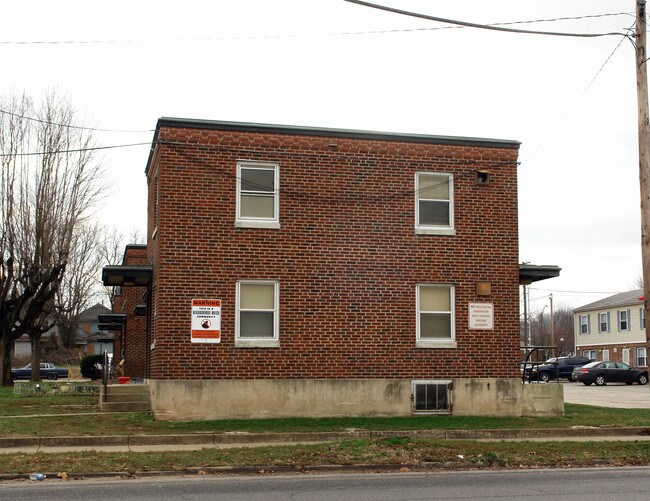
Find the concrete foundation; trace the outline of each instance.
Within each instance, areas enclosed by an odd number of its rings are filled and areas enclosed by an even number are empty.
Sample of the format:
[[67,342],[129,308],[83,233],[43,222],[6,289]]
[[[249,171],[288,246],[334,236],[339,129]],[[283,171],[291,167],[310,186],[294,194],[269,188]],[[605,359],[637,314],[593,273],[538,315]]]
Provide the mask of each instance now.
[[[411,380],[371,379],[367,380],[325,379],[321,380],[150,380],[151,402],[156,420],[201,420],[210,419],[358,416],[412,416]],[[564,411],[563,388],[558,384],[523,385],[519,379],[481,379],[458,379],[453,381],[451,414],[485,416],[545,416],[562,415]]]

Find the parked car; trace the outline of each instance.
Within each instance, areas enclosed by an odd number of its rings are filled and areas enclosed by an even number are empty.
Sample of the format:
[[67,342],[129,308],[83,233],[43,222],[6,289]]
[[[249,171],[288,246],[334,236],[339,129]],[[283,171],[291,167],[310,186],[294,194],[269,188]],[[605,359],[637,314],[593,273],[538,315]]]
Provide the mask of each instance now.
[[588,386],[594,383],[599,387],[609,382],[621,382],[630,385],[636,382],[641,385],[647,384],[648,380],[648,371],[644,369],[640,369],[634,368],[623,362],[605,361],[601,362],[592,362],[574,370],[573,375],[579,381]]
[[[42,379],[56,380],[60,377],[68,377],[68,369],[56,367],[53,363],[40,363],[40,375]],[[31,363],[22,368],[12,369],[11,374],[11,380],[26,379],[31,379],[32,375],[32,365]]]
[[566,379],[570,381],[576,381],[573,378],[574,369],[585,365],[593,360],[580,356],[564,356],[562,357],[554,357],[547,360],[542,364],[533,365],[525,368],[526,378],[530,381],[534,381],[547,382],[553,379]]

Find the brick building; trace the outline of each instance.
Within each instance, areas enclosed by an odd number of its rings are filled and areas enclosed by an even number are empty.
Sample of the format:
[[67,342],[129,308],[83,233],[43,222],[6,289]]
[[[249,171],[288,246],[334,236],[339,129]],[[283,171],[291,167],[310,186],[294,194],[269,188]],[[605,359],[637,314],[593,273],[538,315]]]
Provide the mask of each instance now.
[[[518,141],[419,135],[162,118],[158,122],[146,172],[149,190],[147,263],[133,269],[105,270],[105,283],[147,285],[146,371],[156,417],[166,419],[308,415],[406,415],[416,412],[451,412],[455,414],[520,415],[541,412],[561,412],[557,389],[521,384],[519,377],[520,347],[519,342],[517,176]],[[190,325],[201,313],[192,300],[213,300],[206,335]],[[549,405],[540,411],[541,394]]]

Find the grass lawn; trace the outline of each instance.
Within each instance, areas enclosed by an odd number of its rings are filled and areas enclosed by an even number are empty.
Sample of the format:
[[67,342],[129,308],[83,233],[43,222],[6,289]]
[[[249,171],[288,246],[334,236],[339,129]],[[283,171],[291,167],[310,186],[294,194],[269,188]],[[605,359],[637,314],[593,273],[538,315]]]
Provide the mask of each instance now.
[[210,449],[186,452],[109,453],[96,451],[47,454],[1,454],[0,473],[86,473],[123,472],[127,474],[143,471],[183,471],[189,468],[209,468],[229,466],[249,466],[264,474],[282,465],[302,469],[318,465],[347,465],[378,464],[403,465],[438,469],[523,468],[643,465],[650,464],[650,442],[504,442],[484,443],[469,441],[418,440],[404,437],[372,440],[351,440],[327,444],[270,446],[254,448]]
[[[449,469],[571,467],[601,465],[650,465],[650,442],[640,441],[612,442],[502,442],[448,441],[405,437],[396,438],[347,440],[326,444],[159,452],[127,453],[89,452],[0,454],[0,473],[63,472],[70,474],[113,472],[132,474],[139,471],[184,471],[188,468],[209,468],[227,466],[250,466],[265,472],[281,466],[301,468],[318,465],[386,464]],[[13,394],[11,388],[0,388],[0,437],[34,436],[154,434],[235,431],[264,432],[304,432],[345,430],[350,428],[379,430],[564,428],[574,426],[650,426],[650,409],[615,409],[566,404],[564,416],[552,418],[498,418],[443,416],[429,416],[394,418],[350,418],[227,420],[180,422],[154,421],[151,413],[97,414],[97,396],[19,396]]]
[[[534,428],[565,428],[575,426],[650,426],[650,409],[618,409],[566,404],[564,416],[548,418],[478,417],[446,416],[421,416],[374,418],[305,418],[189,421],[185,422],[155,421],[151,413],[118,413],[97,415],[98,396],[21,396],[13,394],[11,388],[0,388],[0,436],[116,435],[139,434],[168,434],[202,432],[244,431],[251,432],[303,432],[336,431],[351,429],[390,430],[445,429],[511,429]],[[88,415],[72,415],[52,416],[47,414],[67,414],[80,412]]]

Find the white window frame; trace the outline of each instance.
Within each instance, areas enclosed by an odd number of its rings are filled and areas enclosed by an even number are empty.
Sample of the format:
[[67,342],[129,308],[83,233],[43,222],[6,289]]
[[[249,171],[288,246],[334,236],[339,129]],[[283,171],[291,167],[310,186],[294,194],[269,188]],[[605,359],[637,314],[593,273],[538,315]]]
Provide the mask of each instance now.
[[602,352],[602,360],[605,361],[609,361],[609,349],[603,349]]
[[598,354],[597,350],[583,350],[582,355],[584,355],[582,356],[591,360],[597,360],[598,358]]
[[[619,332],[628,331],[630,330],[630,309],[624,310],[617,310],[618,330]],[[625,322],[625,326],[623,325]]]
[[[235,327],[235,346],[242,347],[276,347],[280,346],[279,333],[279,281],[275,280],[238,280],[236,286],[236,304]],[[273,310],[274,315],[273,322],[273,330],[274,334],[273,338],[252,338],[248,337],[244,338],[240,338],[240,287],[242,284],[267,285],[274,285],[274,306]],[[272,311],[270,310],[253,310],[256,311]]]
[[646,328],[645,323],[645,310],[642,306],[639,310],[640,322],[640,329],[643,330]]
[[[602,313],[598,313],[598,329],[599,333],[608,332],[610,332],[610,313],[608,312],[600,312]],[[604,329],[603,327],[604,324]]]
[[[452,409],[452,380],[414,380],[411,385],[412,405],[412,413],[420,415],[421,414],[450,414]],[[416,387],[420,385],[441,385],[446,386],[447,396],[447,407],[444,409],[423,409],[425,410],[416,409]]]
[[647,348],[643,347],[638,347],[635,354],[636,358],[635,361],[635,365],[638,367],[648,367]]
[[[280,229],[280,224],[279,213],[280,203],[279,199],[280,191],[279,179],[280,167],[279,163],[269,163],[249,161],[237,161],[237,171],[236,216],[235,226],[246,228],[263,228]],[[242,175],[241,173],[242,169],[252,169],[274,171],[274,189],[273,193],[274,205],[274,217],[270,218],[241,217],[241,204],[242,190],[241,185]],[[271,196],[265,194],[259,196]]]
[[[416,348],[457,348],[455,328],[455,289],[454,285],[434,283],[421,283],[416,285],[416,303],[415,307],[416,313]],[[431,339],[427,338],[422,339],[420,336],[420,313],[450,313],[450,338]],[[450,312],[434,311],[420,311],[419,307],[420,303],[420,291],[421,287],[445,289],[449,291],[450,299]]]
[[[590,334],[590,315],[588,314],[580,314],[579,317],[579,332],[581,335],[584,334]],[[585,322],[582,321],[585,320]]]
[[[454,224],[454,191],[453,174],[428,171],[415,172],[415,230],[416,234],[456,235]],[[449,220],[448,225],[422,225],[419,223],[420,191],[420,176],[427,176],[425,175],[443,177],[447,177],[449,186],[449,200],[447,200],[449,207]]]
[[623,363],[630,365],[630,349],[628,348],[624,348],[620,351],[622,351],[622,359]]

